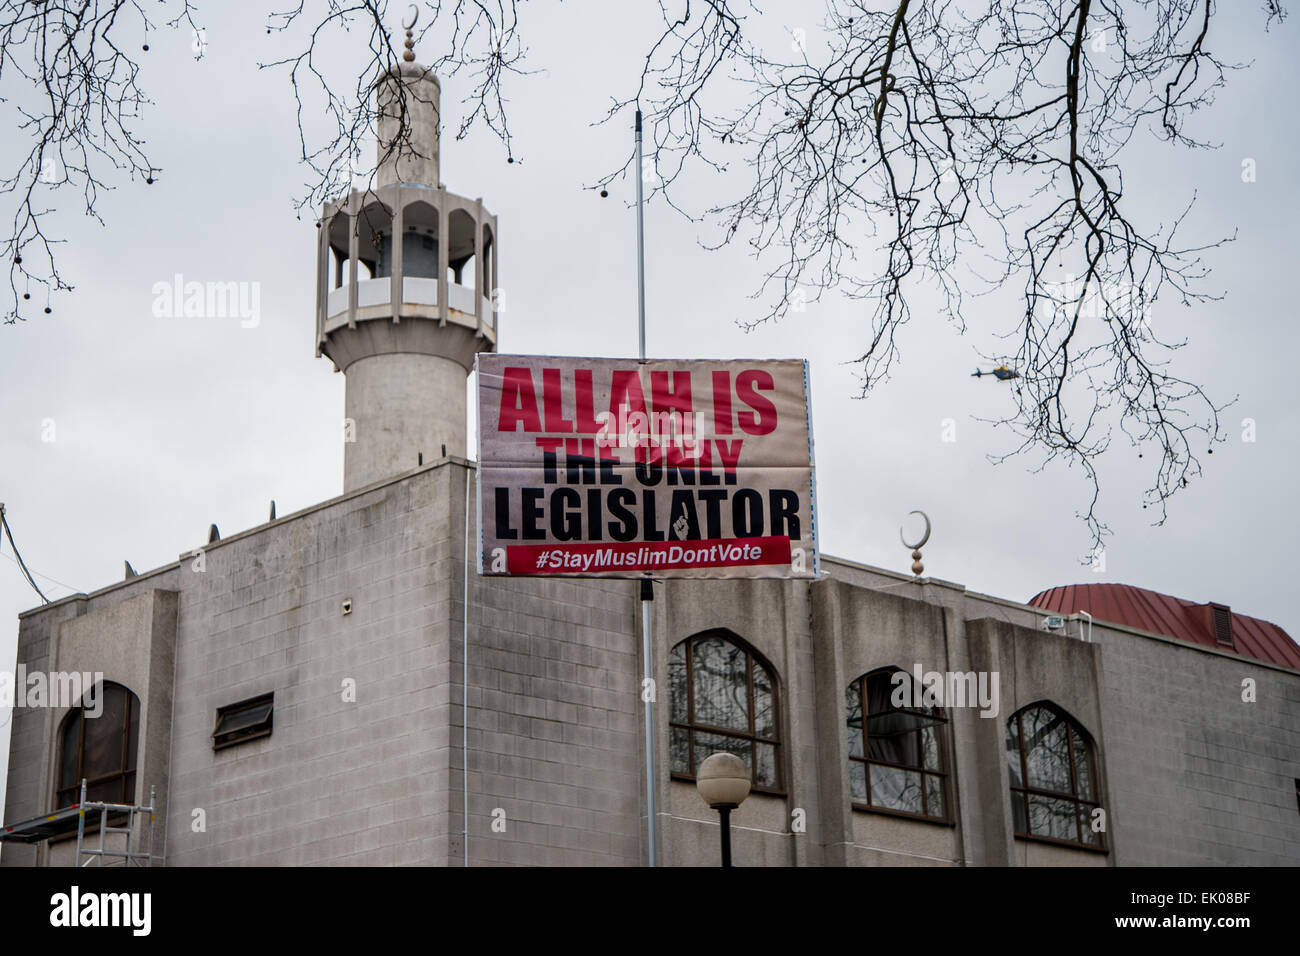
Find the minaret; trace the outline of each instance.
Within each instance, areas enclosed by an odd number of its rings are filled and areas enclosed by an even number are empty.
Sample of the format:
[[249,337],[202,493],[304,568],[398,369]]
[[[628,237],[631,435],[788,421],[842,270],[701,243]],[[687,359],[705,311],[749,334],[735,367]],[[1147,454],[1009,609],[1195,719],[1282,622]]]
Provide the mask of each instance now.
[[344,492],[402,473],[445,455],[467,456],[465,383],[477,352],[496,349],[497,221],[481,204],[446,191],[439,180],[439,80],[414,60],[410,28],[402,64],[386,72],[375,85],[378,115],[378,167],[373,190],[354,190],[342,201],[325,205],[319,227],[316,350],[346,374]]

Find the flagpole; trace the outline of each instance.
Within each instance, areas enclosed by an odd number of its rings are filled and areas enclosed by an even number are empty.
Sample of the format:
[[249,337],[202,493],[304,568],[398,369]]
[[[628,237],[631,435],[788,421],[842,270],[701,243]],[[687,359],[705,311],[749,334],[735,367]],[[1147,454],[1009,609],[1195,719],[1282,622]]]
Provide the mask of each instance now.
[[646,357],[644,251],[643,183],[644,175],[642,144],[642,114],[638,107],[635,116],[635,138],[637,171],[636,184],[637,208],[637,249],[638,295],[639,350],[639,358],[644,361]]
[[[651,623],[651,603],[653,599],[653,587],[650,579],[644,577],[640,582],[643,684],[645,753],[648,862],[651,868],[657,866],[657,845],[656,768],[653,726],[653,718],[654,680]],[[645,289],[643,188],[644,172],[642,145],[642,114],[638,106],[635,117],[636,187],[637,211],[637,261],[639,358],[644,362],[646,354]]]

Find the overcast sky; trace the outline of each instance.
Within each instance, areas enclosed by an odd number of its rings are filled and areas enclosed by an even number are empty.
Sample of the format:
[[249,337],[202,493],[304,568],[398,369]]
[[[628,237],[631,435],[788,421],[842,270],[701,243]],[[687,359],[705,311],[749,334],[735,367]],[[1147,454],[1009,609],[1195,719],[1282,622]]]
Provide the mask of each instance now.
[[[741,331],[760,272],[737,250],[705,252],[699,227],[660,205],[647,211],[648,352],[661,357],[798,357],[810,360],[822,552],[902,572],[911,564],[897,530],[911,508],[927,510],[935,527],[924,557],[928,574],[1019,602],[1050,586],[1101,581],[1135,584],[1199,602],[1216,601],[1300,633],[1294,602],[1296,423],[1295,223],[1299,218],[1294,92],[1300,85],[1293,23],[1264,32],[1258,5],[1221,5],[1213,26],[1213,50],[1225,59],[1254,65],[1235,75],[1192,131],[1222,145],[1212,152],[1174,152],[1140,136],[1124,175],[1132,214],[1167,219],[1196,194],[1188,238],[1239,237],[1208,256],[1221,302],[1154,316],[1159,331],[1191,340],[1176,368],[1220,399],[1240,398],[1223,418],[1229,441],[1205,459],[1207,475],[1175,500],[1166,526],[1154,529],[1140,502],[1151,476],[1124,442],[1102,461],[1102,514],[1112,528],[1103,575],[1079,563],[1090,541],[1076,514],[1088,491],[1077,468],[1030,473],[1027,461],[991,466],[985,455],[1007,451],[1012,437],[975,420],[1002,413],[1007,385],[969,375],[1008,320],[989,299],[967,302],[965,338],[930,310],[920,290],[894,379],[861,402],[850,358],[865,347],[865,306],[832,294],[781,324]],[[142,572],[203,544],[211,522],[227,536],[265,521],[272,497],[281,516],[342,493],[343,378],[312,352],[316,230],[291,209],[311,173],[299,164],[293,98],[284,75],[256,69],[287,51],[242,4],[206,5],[206,57],[193,60],[189,33],[151,33],[143,83],[154,100],[143,129],[162,172],[153,186],[125,183],[99,201],[103,227],[71,211],[58,221],[61,268],[77,288],[17,325],[0,327],[0,494],[22,554],[51,600],[119,581],[124,558]],[[583,188],[620,161],[631,142],[631,117],[592,127],[613,97],[632,89],[657,5],[573,2],[540,5],[523,23],[536,75],[510,84],[516,164],[490,134],[443,140],[442,177],[449,190],[482,200],[500,219],[501,351],[625,357],[636,353],[635,234],[631,183],[616,184],[606,200]],[[188,280],[259,282],[262,321],[252,329],[233,319],[162,319],[151,316],[152,286],[179,273]],[[0,670],[13,667],[19,612],[39,604],[4,543],[0,547]],[[806,1],[766,15],[759,32],[781,43],[785,27],[803,27],[815,50],[821,4]],[[465,84],[443,79],[444,123],[454,131]],[[366,52],[360,34],[353,50],[340,45],[339,76],[359,71]],[[8,714],[0,712],[0,768],[8,761]],[[1240,441],[1245,416],[1257,422],[1257,442]],[[957,441],[941,442],[943,419],[956,419]],[[1241,181],[1244,158],[1256,160],[1257,182]],[[50,418],[55,440],[41,441]]]

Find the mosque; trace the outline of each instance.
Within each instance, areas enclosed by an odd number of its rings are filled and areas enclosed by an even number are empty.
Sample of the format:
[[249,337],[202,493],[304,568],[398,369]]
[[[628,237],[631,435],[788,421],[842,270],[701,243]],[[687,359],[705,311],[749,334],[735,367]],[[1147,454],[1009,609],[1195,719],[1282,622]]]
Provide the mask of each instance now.
[[[1300,865],[1300,649],[1282,629],[1210,601],[1182,600],[1114,583],[1058,587],[1024,601],[972,593],[960,584],[822,556],[819,575],[805,579],[657,580],[651,587],[651,674],[642,673],[641,580],[479,575],[467,542],[477,537],[466,426],[466,375],[497,343],[498,221],[481,200],[457,196],[439,181],[439,79],[409,58],[378,81],[379,161],[374,184],[325,206],[318,227],[315,350],[346,376],[343,493],[240,533],[185,542],[176,562],[20,614],[17,664],[27,673],[104,675],[83,701],[15,709],[0,848],[2,866],[73,865],[93,846],[102,865],[717,865],[720,817],[698,795],[695,775],[705,756],[722,751],[742,758],[750,792],[729,818],[736,865]],[[79,817],[81,802],[144,808],[145,812]],[[649,733],[642,727],[646,677],[657,687]]]

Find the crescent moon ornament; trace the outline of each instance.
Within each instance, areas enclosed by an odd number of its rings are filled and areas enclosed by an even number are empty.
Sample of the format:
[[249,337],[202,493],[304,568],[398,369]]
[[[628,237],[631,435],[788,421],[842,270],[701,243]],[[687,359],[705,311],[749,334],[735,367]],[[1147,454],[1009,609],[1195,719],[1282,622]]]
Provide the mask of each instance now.
[[921,561],[922,555],[920,549],[927,543],[931,533],[931,521],[923,511],[914,510],[908,513],[921,515],[925,522],[925,531],[921,538],[915,543],[908,543],[904,537],[902,528],[900,525],[900,540],[904,545],[912,550],[913,562],[911,568],[914,575],[920,577],[925,569]]
[[908,549],[919,550],[927,543],[931,533],[931,523],[929,518],[923,511],[913,510],[908,515],[916,514],[921,515],[925,523],[925,530],[923,535],[919,541],[913,544],[906,541],[903,535],[903,530],[900,525],[900,540]]
[[402,55],[403,61],[409,63],[414,62],[415,57],[413,51],[414,44],[413,35],[413,28],[418,19],[419,9],[416,4],[411,4],[409,8],[410,12],[410,23],[402,22],[405,29],[405,49]]

